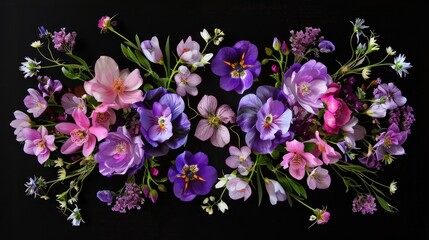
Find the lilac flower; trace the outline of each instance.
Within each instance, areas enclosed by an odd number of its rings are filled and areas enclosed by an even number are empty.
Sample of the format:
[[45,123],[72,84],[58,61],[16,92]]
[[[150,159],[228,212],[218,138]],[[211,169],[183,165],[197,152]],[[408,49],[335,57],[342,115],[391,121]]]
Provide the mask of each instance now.
[[401,155],[405,154],[405,150],[404,149],[401,145],[406,141],[407,137],[407,132],[405,131],[401,131],[398,126],[394,123],[392,123],[388,128],[386,132],[381,133],[381,134],[378,139],[378,141],[374,146],[375,149],[376,147],[376,152],[377,160],[380,160],[379,161],[383,159],[386,153],[390,155]]
[[283,91],[286,96],[295,100],[296,102],[310,113],[317,114],[319,109],[323,108],[323,103],[321,100],[322,95],[326,92],[328,88],[327,85],[332,84],[332,79],[328,73],[326,66],[321,63],[314,60],[310,60],[302,65],[298,71],[292,73],[290,77],[285,75],[285,80],[283,88]]
[[71,115],[75,109],[78,109],[82,111],[86,114],[87,112],[87,107],[85,102],[82,98],[78,97],[72,93],[65,93],[61,98],[61,104],[67,114]]
[[389,123],[393,123],[397,124],[400,128],[401,130],[406,131],[407,131],[409,135],[411,132],[411,125],[416,121],[415,117],[413,113],[413,108],[410,106],[406,105],[406,106],[399,107],[390,111],[389,114]]
[[318,28],[306,27],[305,30],[305,34],[302,30],[296,32],[293,30],[290,31],[291,36],[289,40],[290,40],[291,44],[291,50],[294,55],[300,57],[304,57],[306,53],[307,48],[316,44],[317,37],[321,30]]
[[123,213],[126,213],[127,210],[130,210],[135,209],[140,210],[142,205],[144,204],[145,200],[142,196],[143,192],[140,186],[135,183],[127,183],[129,182],[125,183],[125,191],[122,193],[116,196],[116,199],[115,204],[112,208],[112,211]]
[[335,47],[333,43],[332,42],[327,40],[325,40],[321,41],[318,45],[318,46],[320,50],[320,52],[325,53],[327,53],[335,51]]
[[278,201],[285,201],[287,198],[286,192],[278,181],[271,179],[266,179],[268,178],[264,179],[266,189],[269,196],[270,201],[271,205],[276,205]]
[[22,130],[25,139],[24,151],[25,153],[37,156],[39,163],[42,164],[49,158],[51,151],[55,151],[57,148],[54,143],[55,139],[55,135],[49,135],[46,126],[39,126],[37,130],[32,129],[30,128],[26,128]]
[[261,86],[256,89],[256,94],[247,94],[239,102],[237,118],[237,123],[246,134],[245,139],[247,145],[253,150],[263,154],[270,153],[280,144],[293,137],[291,132],[288,132],[292,117],[292,113],[283,102],[279,93],[279,90],[271,86]]
[[234,146],[230,146],[229,149],[230,156],[225,160],[226,165],[230,167],[230,168],[237,169],[239,173],[243,176],[244,176],[248,175],[249,171],[252,167],[253,166],[253,162],[251,160],[251,150],[248,146],[244,146],[240,148],[240,149]]
[[19,110],[15,110],[17,111],[14,111],[15,120],[13,120],[10,122],[10,126],[14,128],[15,128],[14,133],[16,136],[16,140],[20,142],[26,140],[22,131],[23,129],[32,127],[31,126],[31,120],[29,116],[23,112]]
[[154,63],[163,64],[163,55],[159,45],[158,37],[154,36],[150,39],[152,40],[144,40],[141,44],[142,51],[148,60]]
[[48,97],[52,96],[55,92],[57,92],[61,91],[63,87],[62,83],[58,80],[53,80],[50,78],[46,76],[39,76],[38,78],[39,82],[38,87],[39,89],[42,93],[43,97]]
[[343,126],[341,127],[342,133],[343,133],[345,142],[351,147],[354,148],[356,145],[356,141],[362,140],[366,135],[366,129],[362,126],[357,124],[359,120],[354,116],[352,116],[350,120]]
[[401,91],[391,82],[387,83],[389,84],[384,83],[380,84],[374,91],[374,97],[378,99],[381,99],[381,106],[389,110],[402,106],[406,103],[407,99],[403,96],[402,95]]
[[245,201],[251,196],[252,192],[251,188],[248,182],[238,177],[231,177],[226,184],[226,187],[228,190],[229,197],[234,200],[237,200],[241,198]]
[[188,151],[184,151],[182,154],[178,155],[174,165],[169,168],[168,174],[168,178],[174,185],[173,189],[176,197],[183,201],[191,201],[198,195],[205,195],[209,192],[217,180],[217,172],[215,168],[208,165],[208,159],[207,155],[201,152],[194,154]]
[[368,109],[366,110],[365,110],[364,114],[366,114],[371,117],[376,118],[384,118],[386,115],[387,109],[383,107],[380,103],[372,103]]
[[165,88],[159,87],[159,88],[147,91],[144,98],[144,103],[134,104],[140,116],[141,130],[145,143],[145,153],[148,157],[155,156],[162,156],[168,153],[169,149],[176,149],[186,143],[190,129],[190,122],[187,116],[184,112],[185,104],[182,98],[178,95],[174,93],[168,93]]
[[45,38],[49,36],[50,34],[50,33],[47,29],[46,30],[44,26],[40,26],[38,27],[39,33],[39,37],[41,38]]
[[200,101],[197,107],[199,112],[204,119],[201,119],[198,124],[195,131],[195,137],[203,141],[210,140],[213,145],[217,147],[223,147],[230,142],[230,134],[228,130],[222,123],[226,124],[235,122],[235,114],[229,106],[225,104],[221,105],[218,109],[217,104],[218,106],[217,100],[214,96],[204,95]]
[[124,125],[117,128],[116,132],[110,132],[101,144],[99,144],[99,151],[95,155],[95,159],[99,164],[99,170],[102,175],[109,177],[115,175],[134,174],[139,169],[140,169],[144,162],[144,157],[143,142],[140,136],[131,137],[130,133]]
[[256,46],[250,42],[242,40],[237,42],[233,47],[222,47],[213,59],[211,67],[213,73],[221,77],[220,80],[220,87],[226,91],[230,91],[233,90],[240,94],[241,94],[252,86],[254,80],[259,76],[261,69],[261,63],[257,60],[258,54],[258,50]]
[[27,108],[28,108],[27,113],[32,113],[35,118],[39,117],[46,109],[48,105],[48,103],[38,91],[32,88],[28,88],[28,93],[31,95],[27,95],[24,99],[24,103]]
[[374,169],[381,170],[382,168],[381,162],[377,160],[376,156],[375,155],[372,150],[374,149],[372,147],[368,147],[368,153],[367,153],[363,156],[358,158],[359,161],[367,167],[371,169]]
[[364,215],[370,213],[368,214],[372,214],[377,210],[375,201],[375,197],[370,194],[358,194],[354,199],[352,205],[352,211],[355,212],[359,212]]
[[74,46],[76,42],[75,39],[78,33],[74,32],[67,33],[66,34],[64,26],[60,31],[54,31],[53,35],[52,36],[52,40],[54,44],[54,48],[59,51],[70,52],[72,52]]
[[181,60],[188,64],[192,65],[198,63],[202,57],[202,55],[200,51],[200,45],[195,41],[193,41],[191,36],[190,36],[186,39],[185,43],[182,39],[177,46],[176,50],[178,55]]
[[198,74],[194,73],[191,73],[189,70],[186,66],[180,66],[178,69],[179,71],[174,77],[176,84],[177,88],[176,89],[177,94],[178,94],[183,97],[187,94],[194,96],[198,95],[198,91],[197,87],[201,82],[201,78]]
[[62,154],[71,154],[83,148],[82,154],[87,157],[94,151],[96,144],[96,140],[100,141],[106,137],[108,132],[104,127],[96,126],[90,126],[90,122],[88,118],[83,111],[79,110],[75,110],[72,115],[76,123],[71,123],[67,122],[63,123],[60,123],[55,126],[56,130],[60,132],[71,136],[67,140],[62,146],[61,151]]
[[96,195],[99,200],[108,204],[109,206],[112,203],[113,199],[113,195],[111,191],[109,190],[100,190],[99,192],[98,190]]
[[326,189],[330,186],[331,180],[328,170],[325,169],[321,167],[317,167],[312,170],[307,179],[307,184],[309,188],[313,190],[317,188],[318,189]]

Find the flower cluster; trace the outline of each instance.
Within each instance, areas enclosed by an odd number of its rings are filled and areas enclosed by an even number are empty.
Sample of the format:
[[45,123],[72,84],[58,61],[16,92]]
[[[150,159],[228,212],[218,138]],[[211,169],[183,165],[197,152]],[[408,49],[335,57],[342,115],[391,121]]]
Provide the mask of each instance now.
[[[406,77],[411,66],[404,54],[397,54],[390,46],[385,49],[385,56],[373,61],[383,49],[377,42],[378,38],[360,18],[351,22],[350,40],[351,54],[349,59],[333,71],[319,57],[335,53],[335,44],[321,35],[321,29],[312,27],[289,31],[289,39],[283,40],[275,37],[269,47],[262,49],[248,40],[240,40],[231,46],[221,46],[226,33],[219,29],[210,32],[205,29],[200,32],[202,38],[198,41],[189,36],[172,46],[168,37],[162,45],[157,36],[141,41],[137,34],[131,41],[117,31],[115,17],[103,16],[97,24],[102,34],[113,34],[123,41],[120,46],[124,56],[129,62],[128,67],[120,67],[112,56],[99,56],[93,67],[73,52],[79,43],[76,32],[67,32],[65,26],[52,33],[43,26],[39,27],[39,38],[30,45],[40,54],[39,59],[26,57],[20,68],[25,78],[36,79],[37,87],[28,89],[28,95],[23,99],[25,111],[15,110],[15,118],[10,124],[25,153],[36,157],[41,165],[54,169],[58,174],[56,179],[49,180],[35,174],[25,184],[27,195],[45,199],[55,196],[61,210],[75,227],[84,222],[78,204],[84,180],[91,174],[100,174],[108,179],[122,174],[128,177],[121,189],[100,189],[96,194],[100,201],[119,213],[141,209],[147,199],[154,203],[170,192],[181,201],[188,202],[201,198],[203,210],[211,215],[216,207],[222,213],[229,209],[227,202],[231,200],[246,200],[255,195],[260,205],[265,195],[271,204],[298,202],[310,210],[311,225],[327,223],[331,214],[326,207],[312,207],[306,203],[308,193],[317,189],[329,189],[332,181],[340,181],[351,195],[350,211],[363,214],[372,214],[381,208],[389,212],[398,210],[388,202],[397,189],[397,182],[393,179],[386,183],[380,182],[379,174],[399,156],[406,154],[403,146],[415,120],[412,109],[396,84],[372,75],[373,69],[386,69],[395,73],[398,78]],[[199,85],[204,81],[206,72],[219,81],[219,91],[231,92],[237,96],[238,109],[233,109],[216,96],[205,94]],[[222,170],[215,167],[207,151],[192,152],[185,147],[190,137],[195,141],[209,141],[217,149],[228,152]],[[54,78],[52,69],[61,69]],[[64,87],[75,80],[73,87]]]

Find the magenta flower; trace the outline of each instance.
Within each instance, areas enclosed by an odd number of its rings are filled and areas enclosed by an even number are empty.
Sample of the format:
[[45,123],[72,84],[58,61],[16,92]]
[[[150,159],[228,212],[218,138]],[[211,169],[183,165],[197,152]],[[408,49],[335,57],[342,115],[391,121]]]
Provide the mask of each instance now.
[[229,197],[234,200],[237,200],[243,198],[244,202],[245,201],[251,196],[252,192],[251,188],[248,182],[242,179],[237,177],[233,177],[227,182],[226,187],[228,189]]
[[197,87],[201,82],[201,78],[198,74],[194,73],[191,73],[187,67],[185,66],[180,66],[178,70],[180,71],[174,76],[174,78],[177,86],[176,91],[177,94],[183,97],[187,94],[194,96],[198,95],[198,91]]
[[200,52],[200,45],[195,41],[193,41],[191,36],[190,36],[186,39],[185,43],[182,39],[177,46],[176,50],[179,57],[182,61],[188,64],[192,65],[198,63],[202,57],[202,55]]
[[64,26],[59,32],[55,31],[52,35],[52,41],[54,44],[54,48],[59,51],[70,52],[72,52],[74,46],[76,42],[75,39],[78,33],[74,32],[67,33],[66,34]]
[[226,165],[230,167],[230,168],[237,169],[240,174],[244,176],[248,175],[249,171],[252,167],[253,166],[253,162],[251,160],[251,150],[248,146],[244,146],[240,148],[240,149],[234,146],[230,146],[229,149],[230,156],[225,160]]
[[289,168],[289,172],[294,179],[300,180],[304,177],[305,173],[305,167],[312,167],[310,168],[316,167],[322,165],[322,161],[317,158],[312,154],[304,151],[304,144],[294,139],[294,140],[286,142],[286,150],[289,152],[283,156],[283,159],[280,165],[283,166],[283,169]]
[[87,112],[87,107],[85,102],[82,98],[78,97],[72,93],[65,93],[61,98],[61,104],[63,107],[66,113],[71,115],[76,108],[80,109],[81,110],[86,114]]
[[144,40],[141,44],[141,48],[143,53],[146,57],[147,59],[153,63],[163,64],[163,55],[161,50],[159,44],[158,38],[155,36],[150,39],[152,40]]
[[41,126],[36,130],[30,128],[26,128],[22,130],[24,137],[26,138],[24,148],[24,152],[28,154],[37,156],[39,164],[43,164],[50,156],[51,151],[55,151],[57,148],[54,143],[55,139],[55,135],[49,135],[46,126]]
[[270,202],[272,205],[276,205],[278,201],[285,201],[287,198],[286,192],[278,181],[271,179],[265,179],[265,185],[267,192],[269,196]]
[[348,107],[346,103],[341,99],[337,97],[340,87],[337,83],[333,83],[328,86],[328,91],[322,95],[321,100],[326,104],[326,109],[324,115],[324,127],[327,133],[332,134],[337,134],[342,126],[344,126],[350,119],[352,112]]
[[102,56],[96,61],[95,68],[95,77],[89,81],[85,82],[84,85],[85,90],[89,95],[94,96],[97,101],[109,104],[116,104],[121,108],[129,108],[132,104],[143,100],[143,92],[139,89],[143,83],[143,79],[140,75],[139,69],[136,69],[130,73],[128,69],[119,70],[117,63],[111,58],[107,56]]
[[316,167],[316,168],[312,170],[307,179],[307,184],[309,188],[313,190],[317,188],[318,189],[326,189],[330,186],[331,180],[328,170],[325,169],[321,167]]
[[316,219],[317,224],[324,224],[328,222],[330,218],[330,213],[328,211],[319,209],[315,209]]
[[14,111],[15,120],[12,120],[10,124],[11,127],[15,128],[14,133],[16,136],[16,140],[20,142],[26,140],[22,131],[23,129],[32,127],[31,126],[31,120],[29,116],[23,112],[19,110],[15,110],[17,111]]
[[100,141],[107,136],[108,132],[105,127],[97,126],[90,126],[90,122],[87,116],[80,110],[75,110],[72,115],[76,123],[60,123],[55,126],[56,130],[60,132],[71,136],[67,140],[62,146],[60,150],[62,154],[71,154],[83,148],[82,154],[87,157],[92,153],[94,149],[96,144],[96,140]]
[[235,121],[235,114],[232,110],[228,105],[224,104],[217,108],[217,100],[214,96],[204,95],[200,101],[197,107],[199,112],[204,119],[201,119],[198,124],[195,131],[195,137],[203,141],[210,140],[213,145],[217,147],[223,147],[230,142],[230,134],[228,128],[221,124],[234,123]]
[[29,87],[28,92],[31,95],[27,95],[24,99],[24,103],[27,108],[28,108],[27,112],[32,113],[35,118],[39,117],[46,109],[48,105],[46,101],[41,94],[37,90],[30,88]]

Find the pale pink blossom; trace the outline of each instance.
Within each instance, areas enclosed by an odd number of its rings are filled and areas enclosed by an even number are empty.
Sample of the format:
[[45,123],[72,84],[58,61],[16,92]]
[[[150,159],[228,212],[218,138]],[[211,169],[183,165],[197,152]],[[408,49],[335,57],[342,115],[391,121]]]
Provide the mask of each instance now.
[[67,140],[62,146],[60,150],[62,154],[71,154],[76,152],[82,148],[82,153],[86,158],[93,152],[96,145],[96,140],[100,141],[105,138],[108,134],[107,129],[101,126],[90,126],[90,122],[87,116],[82,111],[77,109],[73,113],[72,115],[76,123],[71,123],[67,122],[63,123],[60,123],[55,126],[56,130],[60,132],[71,136]]
[[101,126],[109,130],[109,126],[114,124],[116,121],[116,116],[115,112],[111,107],[117,106],[114,104],[105,104],[103,103],[95,108],[92,112],[90,117],[91,119],[92,126]]
[[270,202],[272,205],[276,205],[278,201],[285,201],[287,198],[286,192],[278,181],[271,179],[265,179],[265,185],[267,192],[269,196]]
[[34,89],[30,88],[28,90],[29,95],[27,95],[24,99],[24,103],[27,108],[28,108],[27,113],[32,113],[35,118],[39,117],[46,109],[48,105],[46,100],[43,97],[41,93]]
[[54,143],[55,139],[55,135],[49,135],[46,126],[39,126],[37,130],[29,128],[23,129],[23,134],[26,139],[24,146],[24,152],[28,154],[37,156],[38,162],[42,164],[49,159],[51,151],[55,151],[57,148]]
[[309,140],[311,142],[315,142],[316,146],[313,151],[314,156],[320,157],[318,156],[322,155],[322,159],[325,164],[331,164],[335,163],[341,158],[341,154],[338,152],[331,146],[320,138],[319,133],[319,131],[315,131],[315,137],[317,138]]
[[90,95],[94,97],[97,101],[108,104],[116,104],[121,108],[129,108],[131,104],[138,102],[143,100],[143,92],[139,88],[142,86],[143,82],[139,69],[135,69],[130,73],[128,69],[119,70],[119,65],[110,57],[106,56],[102,56],[96,61],[95,68],[95,77],[89,81],[85,82],[84,85],[85,91]]
[[185,66],[180,66],[178,70],[180,71],[174,76],[177,88],[176,89],[176,93],[180,95],[180,96],[184,96],[187,94],[194,96],[198,95],[198,91],[197,87],[201,82],[201,78],[198,74],[194,73],[191,73],[187,67]]
[[14,111],[15,120],[12,120],[10,124],[11,127],[15,128],[14,133],[16,136],[16,140],[20,142],[26,140],[22,131],[23,129],[32,127],[31,126],[31,120],[29,116],[23,112],[19,110],[15,110],[17,111]]
[[61,104],[65,110],[66,113],[70,115],[73,113],[74,109],[78,108],[84,112],[85,114],[87,113],[87,109],[85,101],[81,98],[72,93],[66,93],[62,96],[61,100]]
[[325,189],[329,187],[331,182],[331,179],[328,170],[321,167],[317,167],[313,169],[307,178],[307,184],[309,188],[313,190],[317,188],[318,189]]
[[186,40],[186,41],[181,40],[178,45],[176,49],[179,57],[182,61],[191,65],[199,62],[202,56],[202,55],[199,50],[200,50],[200,45],[195,41],[193,41],[191,36],[189,36]]
[[283,160],[280,164],[284,169],[289,168],[289,172],[294,179],[301,180],[304,176],[306,167],[311,167],[311,168],[322,165],[324,163],[319,159],[312,154],[308,152],[304,152],[304,144],[294,139],[294,140],[286,142],[286,150],[289,152],[283,156]]
[[253,166],[253,162],[251,160],[251,150],[248,146],[244,146],[240,148],[240,149],[234,146],[230,146],[229,149],[230,156],[225,160],[226,165],[230,167],[230,168],[237,169],[240,174],[244,176],[248,175],[249,171],[252,167]]
[[252,192],[249,183],[241,178],[236,177],[231,179],[226,183],[226,188],[228,189],[229,193],[229,197],[234,200],[237,200],[242,198],[245,202],[250,196]]

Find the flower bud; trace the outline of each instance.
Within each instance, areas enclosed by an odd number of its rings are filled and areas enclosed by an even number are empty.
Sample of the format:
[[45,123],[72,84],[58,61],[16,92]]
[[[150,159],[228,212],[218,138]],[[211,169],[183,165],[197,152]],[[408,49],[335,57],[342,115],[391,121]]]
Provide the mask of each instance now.
[[277,37],[275,37],[273,41],[273,42],[272,46],[275,51],[279,51],[281,47],[281,44]]

